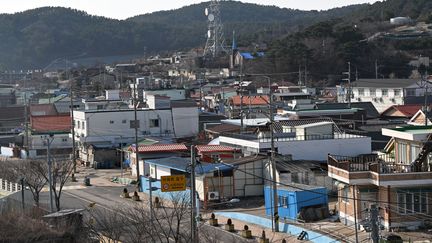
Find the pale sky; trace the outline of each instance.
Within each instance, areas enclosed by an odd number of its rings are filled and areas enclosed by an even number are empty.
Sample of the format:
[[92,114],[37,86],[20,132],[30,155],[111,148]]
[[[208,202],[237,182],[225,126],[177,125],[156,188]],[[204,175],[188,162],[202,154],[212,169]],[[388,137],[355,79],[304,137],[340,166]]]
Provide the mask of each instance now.
[[[202,2],[205,0],[0,0],[0,13],[12,13],[24,11],[30,9],[47,6],[57,6],[68,7],[85,11],[90,14],[95,15],[119,19],[123,19],[141,14],[155,12],[155,11],[175,9],[196,3]],[[282,7],[306,10],[322,10],[354,4],[365,3],[373,3],[377,0],[244,0],[241,2],[246,2],[267,5],[274,5]]]

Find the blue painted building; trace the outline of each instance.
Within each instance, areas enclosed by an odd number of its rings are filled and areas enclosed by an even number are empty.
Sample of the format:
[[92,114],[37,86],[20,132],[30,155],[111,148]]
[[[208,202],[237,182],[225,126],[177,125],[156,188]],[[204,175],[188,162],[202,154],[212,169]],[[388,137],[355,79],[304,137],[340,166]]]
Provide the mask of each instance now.
[[[327,189],[324,187],[318,187],[300,184],[291,183],[292,186],[278,186],[277,194],[278,196],[278,212],[280,219],[297,219],[299,214],[309,208],[321,208],[319,207],[328,208],[328,202]],[[272,187],[267,185],[264,189],[265,203],[266,210],[266,214],[270,216],[273,215],[273,194]],[[309,210],[313,213],[315,213],[315,210]]]

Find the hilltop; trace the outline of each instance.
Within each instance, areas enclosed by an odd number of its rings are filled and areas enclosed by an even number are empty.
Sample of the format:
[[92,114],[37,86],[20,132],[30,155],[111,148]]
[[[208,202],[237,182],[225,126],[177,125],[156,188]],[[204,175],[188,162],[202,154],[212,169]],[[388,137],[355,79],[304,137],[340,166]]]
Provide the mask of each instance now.
[[[185,7],[175,10],[158,12],[137,16],[123,21],[90,15],[82,11],[67,8],[51,7],[40,8],[14,14],[0,14],[0,69],[6,69],[43,68],[53,60],[64,57],[87,57],[120,55],[143,54],[144,47],[149,54],[164,51],[183,50],[203,46],[205,42],[206,26],[206,19],[203,13],[204,8],[208,6],[208,2]],[[276,39],[315,23],[337,17],[343,17],[362,7],[361,5],[339,8],[327,11],[304,11],[230,1],[221,2],[222,17],[227,39],[231,40],[232,30],[236,31],[241,45],[247,46],[253,41],[261,42]]]

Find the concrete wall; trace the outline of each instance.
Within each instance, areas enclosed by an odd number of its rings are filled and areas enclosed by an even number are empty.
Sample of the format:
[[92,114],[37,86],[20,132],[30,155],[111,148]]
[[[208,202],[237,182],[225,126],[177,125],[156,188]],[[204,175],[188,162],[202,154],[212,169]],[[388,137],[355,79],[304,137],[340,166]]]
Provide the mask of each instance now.
[[[171,169],[165,167],[161,167],[156,165],[150,165],[150,176],[153,178],[160,180],[161,176],[167,176],[171,175]],[[141,166],[140,168],[142,168]],[[141,173],[141,170],[140,171]]]
[[[132,142],[135,135],[134,130],[130,125],[130,121],[134,120],[134,110],[121,110],[117,111],[98,112],[94,112],[74,111],[75,121],[81,123],[80,127],[75,126],[75,131],[78,141],[96,144],[99,143],[103,143],[117,146],[121,141],[119,140],[121,135],[123,142]],[[168,110],[138,110],[137,114],[139,122],[139,136],[150,135],[161,136],[168,136],[173,134],[173,123],[171,115],[171,110],[167,109]],[[159,119],[159,127],[151,127],[151,120],[156,120]],[[82,123],[84,123],[84,127],[83,129]]]
[[[309,241],[315,243],[338,243],[341,242],[328,236],[309,230],[303,228],[298,226],[292,225],[285,223],[279,223],[279,228],[281,232],[287,233],[293,236],[298,236],[302,231],[306,231],[308,236]],[[272,229],[272,221],[269,219],[253,215],[243,213],[231,212],[217,212],[214,214],[224,217],[238,220],[251,223],[257,225],[261,226],[268,229]]]
[[323,161],[327,160],[327,156],[329,153],[338,155],[347,156],[356,156],[360,154],[367,154],[371,153],[371,137],[356,137],[358,138],[340,139],[316,140],[310,140],[283,142],[279,142],[277,145],[279,153],[283,155],[291,154],[293,160],[308,160]]
[[183,108],[172,108],[172,112],[174,125],[175,135],[178,138],[186,137],[190,137],[194,136],[198,134],[199,128],[198,109],[195,107],[185,107]]

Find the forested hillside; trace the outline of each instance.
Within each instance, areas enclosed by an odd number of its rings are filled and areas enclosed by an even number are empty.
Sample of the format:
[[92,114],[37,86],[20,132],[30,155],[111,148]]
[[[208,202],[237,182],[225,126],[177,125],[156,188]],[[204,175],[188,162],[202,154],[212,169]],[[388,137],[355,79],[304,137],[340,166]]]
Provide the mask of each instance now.
[[[203,13],[208,2],[189,6],[176,10],[158,12],[135,17],[122,21],[89,15],[85,12],[64,8],[41,8],[14,14],[0,14],[0,68],[7,69],[43,68],[53,60],[64,57],[87,57],[138,54],[142,54],[145,47],[148,53],[165,51],[179,50],[203,46],[205,42],[206,26],[206,18]],[[251,41],[259,42],[268,41],[287,34],[292,31],[317,22],[350,13],[361,6],[354,6],[321,12],[313,11],[302,11],[230,1],[221,2],[222,17],[227,38],[230,41],[232,31],[235,30],[242,45],[248,45]]]

